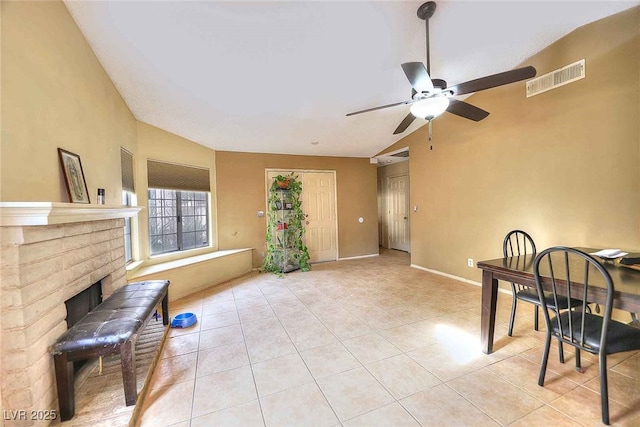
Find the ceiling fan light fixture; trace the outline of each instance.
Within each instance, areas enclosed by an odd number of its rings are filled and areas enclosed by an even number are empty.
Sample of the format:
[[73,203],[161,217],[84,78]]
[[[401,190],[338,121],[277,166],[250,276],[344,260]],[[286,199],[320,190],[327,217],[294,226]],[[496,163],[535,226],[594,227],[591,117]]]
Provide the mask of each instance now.
[[410,108],[411,114],[417,118],[431,120],[446,111],[449,105],[449,98],[440,96],[441,97],[435,97],[423,99],[412,104]]

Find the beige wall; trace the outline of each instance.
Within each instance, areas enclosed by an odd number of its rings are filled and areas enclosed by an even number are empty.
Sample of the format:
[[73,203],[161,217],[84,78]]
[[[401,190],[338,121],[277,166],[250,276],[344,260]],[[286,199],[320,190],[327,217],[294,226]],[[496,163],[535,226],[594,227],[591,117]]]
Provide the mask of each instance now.
[[481,280],[480,270],[466,266],[467,258],[472,257],[475,261],[500,257],[502,238],[512,228],[521,228],[531,233],[540,249],[558,244],[593,247],[612,247],[640,251],[640,7],[575,30],[523,64],[533,64],[541,75],[586,57],[586,78],[563,87],[526,99],[524,82],[485,91],[469,97],[467,101],[490,112],[490,117],[478,123],[447,114],[436,119],[433,124],[433,140],[429,144],[426,126],[390,147],[389,151],[410,146],[411,205],[419,205],[419,211],[412,214],[412,263],[421,266],[477,281]]
[[1,46],[2,64],[1,89],[2,127],[0,157],[0,201],[44,201],[69,202],[59,162],[57,148],[61,147],[80,156],[91,201],[96,202],[97,188],[106,188],[107,204],[121,205],[120,146],[124,146],[134,153],[136,149],[136,122],[62,2],[2,2]]
[[[138,150],[134,157],[135,179],[137,202],[139,206],[148,206],[147,163],[148,159],[163,161],[199,167],[208,168],[209,172],[211,193],[211,205],[215,207],[216,201],[215,161],[216,155],[215,151],[178,136],[142,122],[137,122]],[[138,249],[138,259],[149,259],[149,250],[148,215],[145,208],[138,217],[138,233],[140,245]],[[212,227],[211,240],[213,248],[217,248],[215,227]],[[211,213],[213,225],[216,223],[216,213],[214,208]],[[162,261],[182,254],[160,256]],[[203,252],[201,250],[194,250],[189,253]]]
[[[376,165],[369,165],[369,159],[351,158],[299,156],[227,152],[217,151],[216,155],[219,245],[220,249],[251,247],[255,248],[253,262],[255,267],[262,265],[263,259],[261,255],[263,251],[266,227],[266,219],[257,217],[257,211],[266,209],[266,196],[265,169],[336,170],[338,225],[338,240],[339,258],[378,254],[376,188]],[[362,225],[357,221],[361,215],[365,220]]]

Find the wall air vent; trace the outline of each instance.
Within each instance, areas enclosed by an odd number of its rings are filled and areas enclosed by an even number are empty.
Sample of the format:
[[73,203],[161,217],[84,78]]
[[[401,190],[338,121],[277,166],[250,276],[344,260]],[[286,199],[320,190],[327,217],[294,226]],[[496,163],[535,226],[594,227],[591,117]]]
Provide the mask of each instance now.
[[526,98],[531,97],[581,79],[585,77],[585,59],[581,60],[549,73],[526,82]]
[[409,157],[409,152],[407,149],[406,151],[402,151],[394,154],[391,154],[391,156],[396,157]]

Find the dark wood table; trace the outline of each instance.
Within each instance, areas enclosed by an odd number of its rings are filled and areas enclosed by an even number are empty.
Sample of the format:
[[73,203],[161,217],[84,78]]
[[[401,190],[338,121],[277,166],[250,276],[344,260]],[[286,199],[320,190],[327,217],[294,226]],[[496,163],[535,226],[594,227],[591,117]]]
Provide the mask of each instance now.
[[[536,287],[533,271],[533,262],[535,255],[528,255],[510,257],[478,262],[476,266],[482,270],[481,344],[483,352],[487,354],[492,353],[494,337],[496,308],[498,289],[498,280],[517,283],[530,287]],[[633,270],[607,261],[603,263],[613,280],[615,291],[613,304],[615,308],[634,313],[640,312],[640,271]],[[600,276],[590,281],[590,291],[587,297],[588,302],[604,304],[606,290]],[[586,248],[576,248],[588,253],[597,252],[600,249]],[[543,289],[550,290],[550,281],[545,281],[543,276]],[[544,267],[541,263],[541,273],[544,277]],[[580,280],[576,276],[576,281]]]

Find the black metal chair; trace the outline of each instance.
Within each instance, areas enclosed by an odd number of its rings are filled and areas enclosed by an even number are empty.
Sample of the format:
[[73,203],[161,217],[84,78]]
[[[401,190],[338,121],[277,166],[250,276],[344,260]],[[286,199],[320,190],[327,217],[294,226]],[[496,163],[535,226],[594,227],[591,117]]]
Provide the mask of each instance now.
[[[512,336],[518,300],[530,303],[535,306],[534,317],[534,330],[539,331],[539,315],[540,299],[537,291],[533,288],[518,284],[511,283],[512,293],[512,307],[508,330],[508,335]],[[527,233],[521,230],[513,230],[506,235],[503,244],[503,255],[507,257],[531,254],[535,255],[536,251],[536,246],[531,236]],[[582,301],[577,299],[570,300],[565,297],[560,297],[557,302],[558,306],[552,299],[547,296],[547,305],[556,311],[556,306],[560,310],[564,310],[582,305]],[[560,359],[563,363],[562,348],[560,345]]]
[[[505,237],[503,244],[503,256],[506,257],[518,256],[531,254],[535,255],[536,251],[536,246],[531,236],[527,233],[521,230],[511,230]],[[512,306],[508,330],[508,336],[512,336],[518,299],[535,305],[534,320],[534,328],[538,331],[538,325],[539,313],[538,308],[540,304],[537,292],[533,289],[523,285],[518,284],[511,282],[512,294]]]
[[[576,297],[583,302],[581,306],[574,309],[558,313],[547,304],[548,297],[542,300],[541,305],[546,325],[546,338],[538,384],[543,387],[552,336],[576,348],[576,369],[581,372],[580,355],[581,350],[598,355],[601,393],[602,423],[609,425],[608,385],[607,380],[607,355],[640,349],[640,330],[623,323],[612,320],[611,316],[614,294],[614,285],[608,272],[596,259],[587,254],[576,249],[564,247],[553,247],[543,251],[535,257],[533,270],[538,292],[543,293],[543,280],[552,290],[548,293],[556,303],[565,295],[569,298]],[[587,312],[587,295],[593,292],[595,285],[606,288],[606,298],[603,317]]]

